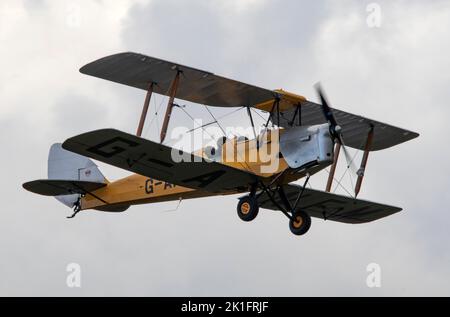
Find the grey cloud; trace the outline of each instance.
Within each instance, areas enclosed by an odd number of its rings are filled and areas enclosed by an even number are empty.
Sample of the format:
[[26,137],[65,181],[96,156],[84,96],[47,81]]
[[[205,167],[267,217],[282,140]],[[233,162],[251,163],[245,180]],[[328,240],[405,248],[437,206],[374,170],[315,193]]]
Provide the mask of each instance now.
[[[141,91],[79,76],[57,89],[45,91],[52,103],[47,113],[34,110],[26,113],[26,98],[17,98],[17,110],[0,116],[2,211],[0,215],[1,284],[0,295],[162,295],[258,296],[357,295],[448,295],[449,260],[448,201],[444,191],[449,186],[445,119],[449,114],[445,103],[449,96],[445,83],[450,66],[442,56],[447,56],[450,46],[444,36],[448,29],[437,28],[431,22],[449,9],[443,1],[437,5],[420,2],[380,2],[385,13],[385,26],[378,30],[369,30],[365,25],[365,6],[358,1],[334,2],[301,2],[293,1],[265,2],[248,10],[237,11],[211,1],[152,1],[132,6],[122,23],[122,33],[117,34],[118,50],[133,50],[197,67],[269,88],[283,87],[315,99],[311,86],[319,79],[324,79],[329,96],[336,105],[351,111],[422,132],[420,139],[371,156],[361,198],[404,206],[405,212],[377,222],[360,226],[352,226],[314,220],[311,231],[304,238],[293,237],[288,230],[286,219],[279,213],[264,211],[252,224],[242,223],[235,214],[236,196],[184,201],[177,212],[164,212],[175,207],[176,203],[157,204],[134,207],[124,214],[82,213],[70,222],[64,218],[70,211],[53,199],[33,195],[21,189],[22,181],[45,177],[47,153],[50,145],[72,135],[93,129],[110,126],[134,132],[144,95]],[[79,50],[74,58],[63,48],[59,61],[47,61],[50,72],[61,64],[81,60],[83,48],[94,58],[110,54],[111,44],[102,52],[102,35],[97,32],[95,22],[87,19],[84,28],[91,29],[92,34],[77,37]],[[375,261],[382,266],[382,289],[368,289],[365,283],[366,265]],[[65,286],[66,264],[76,262],[82,266],[82,289],[70,289]],[[405,33],[402,26],[415,27],[414,21],[434,32],[424,36]],[[352,13],[358,17],[355,27],[344,28]],[[106,168],[105,175],[113,179],[120,175],[112,168]],[[331,27],[330,33],[338,38],[324,40],[324,27]],[[176,111],[174,124],[186,122],[187,118]],[[208,117],[200,106],[192,106],[192,113]],[[413,44],[415,37],[428,43],[427,47]],[[98,46],[94,53],[90,47],[94,37]],[[313,184],[322,189],[321,180],[313,179]],[[39,93],[30,86],[27,94]],[[410,20],[425,15],[426,20]]]

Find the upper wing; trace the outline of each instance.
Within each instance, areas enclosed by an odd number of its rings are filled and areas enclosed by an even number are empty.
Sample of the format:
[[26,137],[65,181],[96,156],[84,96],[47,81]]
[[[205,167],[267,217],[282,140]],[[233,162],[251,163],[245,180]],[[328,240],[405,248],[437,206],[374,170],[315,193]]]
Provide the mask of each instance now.
[[[315,190],[306,188],[299,203],[299,207],[313,217],[340,222],[353,224],[370,222],[396,213],[402,210],[401,208],[371,202]],[[286,196],[293,205],[302,187],[297,185],[288,185],[283,188],[285,188]],[[265,192],[259,199],[260,207],[268,209],[279,210],[272,202]],[[277,195],[275,198],[280,205],[282,200]]]
[[[415,138],[419,136],[419,134],[411,131],[399,128],[394,126],[336,109],[332,109],[337,122],[342,128],[342,132],[344,137],[345,145],[360,150],[364,150],[365,145],[369,131],[373,127],[374,131],[372,145],[370,151],[375,151],[385,149],[397,145]],[[320,104],[309,101],[301,101],[301,123],[304,125],[312,125],[326,123]],[[278,122],[278,116],[273,116],[273,119],[277,125],[285,128],[289,128],[297,108],[293,106],[283,111]],[[296,119],[298,120],[298,113]]]
[[[212,73],[163,60],[136,53],[128,52],[105,57],[83,66],[79,72],[141,89],[147,90],[150,83],[155,83],[154,92],[165,95],[169,94],[169,88],[178,70],[182,72],[176,95],[177,98],[209,106],[230,107],[248,106],[267,111],[272,110],[275,96],[280,97],[280,123],[277,119],[278,115],[273,117],[276,124],[282,127],[289,128],[298,104],[301,104],[301,122],[305,125],[311,125],[325,123],[320,105],[306,100],[303,96],[296,95],[282,90],[273,91],[218,76]],[[402,129],[383,123],[339,110],[333,109],[338,124],[343,128],[343,133],[346,145],[363,151],[369,129],[374,126],[374,136],[371,151],[382,150],[418,137],[417,133]]]
[[[210,192],[217,192],[237,190],[246,191],[249,184],[254,183],[257,179],[256,175],[240,170],[215,162],[206,162],[203,158],[174,149],[161,144],[113,129],[103,129],[82,134],[66,140],[62,145],[64,149],[83,155],[132,172],[185,187],[199,189]],[[172,151],[184,156],[185,161],[175,162],[172,157]]]
[[155,83],[154,92],[165,95],[169,93],[169,87],[179,69],[182,73],[176,95],[177,98],[196,103],[212,106],[230,107],[251,106],[274,98],[274,93],[272,91],[247,84],[215,75],[212,73],[136,53],[129,52],[112,55],[102,58],[86,65],[80,69],[81,73],[142,89],[147,90],[150,83]]
[[39,180],[28,182],[23,184],[23,187],[27,190],[34,193],[47,196],[55,196],[77,194],[85,194],[93,191],[107,185],[106,183],[100,183],[84,181],[74,180],[60,180],[47,179],[43,180]]

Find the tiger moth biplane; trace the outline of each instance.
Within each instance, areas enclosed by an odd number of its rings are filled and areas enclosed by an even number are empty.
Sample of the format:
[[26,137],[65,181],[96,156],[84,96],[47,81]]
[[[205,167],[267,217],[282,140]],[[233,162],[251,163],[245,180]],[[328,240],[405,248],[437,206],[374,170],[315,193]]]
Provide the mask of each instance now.
[[[80,69],[81,73],[141,89],[147,92],[136,135],[112,129],[104,129],[88,132],[68,139],[62,144],[55,144],[51,147],[48,160],[48,178],[25,183],[23,187],[27,190],[41,195],[52,196],[74,210],[73,217],[80,211],[90,209],[108,212],[123,212],[133,205],[170,201],[219,195],[246,194],[238,199],[237,215],[244,221],[251,221],[257,216],[260,208],[281,211],[289,220],[290,230],[296,235],[303,235],[310,229],[311,217],[351,224],[370,222],[400,212],[401,208],[357,199],[363,179],[369,153],[389,148],[417,137],[417,133],[330,107],[320,87],[316,86],[322,104],[315,103],[301,96],[281,90],[269,90],[222,77],[212,73],[136,53],[126,52],[105,57],[88,64]],[[268,115],[265,134],[270,135],[269,122],[280,131],[270,142],[279,142],[278,169],[272,173],[261,173],[261,162],[243,162],[228,161],[224,153],[225,147],[237,149],[235,140],[223,138],[213,150],[184,153],[192,160],[175,162],[171,154],[173,149],[163,144],[176,98],[210,107],[246,107],[252,126],[253,121],[250,109],[263,111]],[[353,196],[349,197],[330,193],[341,148],[345,151],[345,146],[364,151]],[[151,98],[154,93],[169,97],[159,142],[152,141],[141,137]],[[106,179],[91,159],[97,160],[134,173],[130,176],[111,182]],[[325,192],[306,187],[310,176],[328,167],[330,171]],[[252,140],[245,139],[244,152],[260,151],[259,134]],[[305,179],[303,186],[291,184],[301,178]]]

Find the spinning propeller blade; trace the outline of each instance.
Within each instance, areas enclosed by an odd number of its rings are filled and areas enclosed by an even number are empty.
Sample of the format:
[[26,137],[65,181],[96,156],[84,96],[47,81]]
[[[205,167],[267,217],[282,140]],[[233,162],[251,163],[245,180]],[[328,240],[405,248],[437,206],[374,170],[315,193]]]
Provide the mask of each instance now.
[[349,168],[352,167],[352,159],[345,145],[342,133],[342,128],[338,124],[335,118],[332,110],[330,107],[325,94],[319,82],[315,86],[317,92],[320,98],[322,106],[322,111],[326,120],[327,120],[330,125],[330,133],[333,139],[338,141],[340,143],[345,155]]
[[320,83],[316,83],[315,87],[320,98],[322,106],[322,111],[326,120],[327,120],[330,125],[330,132],[333,138],[338,140],[341,144],[342,146],[341,138],[342,136],[341,131],[341,127],[338,125],[336,120],[330,107],[326,97],[321,87]]

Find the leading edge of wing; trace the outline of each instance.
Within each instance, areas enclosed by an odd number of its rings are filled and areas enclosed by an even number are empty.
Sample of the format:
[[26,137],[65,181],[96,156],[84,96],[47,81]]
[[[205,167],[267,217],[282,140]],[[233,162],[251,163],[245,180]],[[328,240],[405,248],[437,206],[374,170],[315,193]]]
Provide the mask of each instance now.
[[63,143],[62,147],[67,150],[145,176],[181,186],[210,192],[245,191],[249,185],[258,179],[256,175],[216,162],[210,162],[191,153],[185,153],[180,150],[174,150],[185,159],[179,162],[173,160],[172,152],[173,148],[114,129],[101,129],[82,134],[68,139]]
[[233,107],[250,106],[273,99],[275,95],[273,91],[216,75],[209,72],[137,53],[131,52],[125,52],[104,57],[87,64],[80,69],[81,73],[148,91],[149,84],[154,83],[153,92],[164,95],[168,95],[170,86],[178,71],[182,73],[177,90],[176,98],[195,103],[218,107]]

